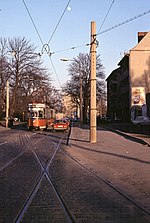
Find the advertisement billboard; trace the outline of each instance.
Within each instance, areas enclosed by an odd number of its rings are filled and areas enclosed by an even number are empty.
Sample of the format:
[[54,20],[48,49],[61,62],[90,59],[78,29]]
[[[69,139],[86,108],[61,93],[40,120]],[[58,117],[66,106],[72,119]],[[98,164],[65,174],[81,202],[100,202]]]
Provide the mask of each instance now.
[[146,104],[145,93],[145,87],[132,87],[131,98],[131,102],[132,106],[137,106],[135,105],[139,106],[143,106],[141,105]]

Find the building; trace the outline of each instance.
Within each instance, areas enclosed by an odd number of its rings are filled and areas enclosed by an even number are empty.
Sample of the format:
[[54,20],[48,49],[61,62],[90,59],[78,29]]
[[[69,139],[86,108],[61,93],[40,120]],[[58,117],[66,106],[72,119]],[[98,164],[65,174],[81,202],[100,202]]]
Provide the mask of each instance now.
[[120,116],[120,102],[119,97],[120,85],[119,87],[120,83],[119,79],[120,77],[120,68],[118,68],[112,71],[112,72],[106,80],[107,80],[107,116],[112,119],[117,119],[115,118]]
[[71,117],[78,116],[79,111],[77,110],[79,110],[77,105],[73,103],[72,102],[70,96],[64,94],[62,97],[62,111],[65,117],[66,116]]
[[110,119],[115,120],[120,120],[129,121],[130,117],[129,108],[129,54],[125,54],[125,55],[119,63],[118,62],[119,67],[116,69],[112,71],[112,72],[107,79],[107,115]]
[[138,32],[138,44],[127,53],[124,56],[118,64],[118,68],[112,71],[112,73],[108,76],[107,81],[107,115],[113,119],[120,119],[124,121],[129,121],[139,115],[150,115],[150,32]]

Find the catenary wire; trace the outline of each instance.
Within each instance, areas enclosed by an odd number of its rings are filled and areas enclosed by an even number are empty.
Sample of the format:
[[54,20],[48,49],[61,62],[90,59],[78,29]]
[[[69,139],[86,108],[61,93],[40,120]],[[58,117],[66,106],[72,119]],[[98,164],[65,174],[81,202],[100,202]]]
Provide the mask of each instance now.
[[100,32],[102,28],[107,17],[115,1],[116,0],[113,0],[111,4],[105,17],[104,18],[104,19],[98,31],[98,34]]
[[52,61],[51,56],[49,54],[49,58],[54,71],[60,86],[61,87],[62,87],[58,76],[54,65]]
[[[99,35],[114,29],[120,26],[130,22],[141,17],[150,13],[150,10],[146,11],[142,13],[127,20],[112,27],[105,30],[101,32],[99,32],[95,35]],[[58,52],[63,52],[76,49],[77,48],[83,47],[91,45],[91,43],[87,43],[89,44],[78,45],[80,46],[74,46],[69,48],[56,51],[55,51],[50,54],[60,53]]]
[[72,0],[69,0],[60,18],[51,36],[48,42],[48,44],[49,44],[55,33],[64,15],[71,1]]
[[[150,13],[150,10],[144,12],[127,20],[123,21],[123,22],[116,25],[101,32],[100,33],[101,28],[103,25],[106,19],[108,14],[110,11],[115,0],[113,0],[107,13],[99,30],[99,32],[95,35],[99,35],[114,29],[119,27],[120,26],[121,26],[132,21],[141,17]],[[26,5],[24,0],[22,0],[27,11],[30,17],[36,31],[43,46],[42,46],[43,48],[44,44],[41,38],[37,28],[36,27],[31,15]],[[52,54],[65,51],[71,50],[81,47],[90,45],[91,44],[86,44],[84,45],[71,47],[67,49],[62,50],[50,53],[51,54]],[[70,0],[67,5],[62,16],[63,18],[63,15],[71,0]],[[59,25],[58,23],[57,27]]]
[[98,32],[97,35],[99,35],[114,29],[117,28],[118,28],[118,27],[130,22],[139,18],[150,13],[150,10],[149,10],[147,11],[146,11],[138,15],[131,18],[116,25],[101,32]]
[[88,44],[78,45],[80,46],[75,46],[65,49],[52,52],[50,53],[53,54],[58,53],[71,50],[76,50],[74,49],[81,48],[87,46],[91,45],[90,44],[89,42]]
[[[52,65],[54,72],[60,85],[61,88],[61,84],[55,68],[50,56],[51,56],[50,49],[48,44],[44,44],[44,42],[43,42],[38,30],[36,26],[29,10],[24,0],[22,0],[23,3],[27,11],[30,18],[35,29],[40,40],[42,44],[42,51],[43,49],[42,55],[44,51],[46,52],[50,59],[50,61]],[[69,1],[66,7],[68,7],[69,4],[71,0],[69,0]],[[58,26],[59,24],[57,24],[57,28]],[[60,17],[63,17],[63,13],[62,16]],[[60,19],[59,22],[60,23]],[[65,14],[65,11],[64,12]],[[56,28],[55,29],[56,31]]]
[[[150,13],[150,10],[149,10],[138,15],[120,23],[112,27],[101,32],[100,33],[101,28],[103,25],[111,9],[114,2],[114,0],[113,0],[109,9],[103,21],[98,33],[95,35],[99,35],[114,29],[125,24],[130,22],[141,17]],[[60,85],[61,87],[61,84],[59,80],[58,76],[53,63],[51,59],[51,55],[55,53],[71,50],[73,50],[80,47],[91,45],[92,44],[85,44],[85,45],[70,47],[70,48],[50,53],[47,52],[47,54],[48,54],[53,68],[57,78]],[[44,46],[44,44],[38,31],[31,15],[24,0],[22,0],[25,7],[29,15],[32,22],[37,33],[42,44],[42,49]],[[55,28],[55,29],[49,41],[49,43],[54,34],[64,14],[71,0],[69,0],[69,1],[59,21]]]
[[44,44],[38,30],[35,24],[30,12],[24,0],[22,0],[23,3],[27,11],[30,18],[35,29],[40,40],[42,44],[43,46]]

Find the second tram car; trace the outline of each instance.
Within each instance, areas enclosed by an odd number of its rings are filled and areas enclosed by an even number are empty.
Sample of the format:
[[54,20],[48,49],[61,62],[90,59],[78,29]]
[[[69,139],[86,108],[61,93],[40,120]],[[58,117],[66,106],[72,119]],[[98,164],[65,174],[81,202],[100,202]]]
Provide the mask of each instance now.
[[55,110],[50,108],[49,107],[48,105],[40,103],[32,103],[28,105],[28,122],[27,120],[28,128],[29,130],[36,129],[47,129],[49,127],[51,128],[53,124],[55,116]]

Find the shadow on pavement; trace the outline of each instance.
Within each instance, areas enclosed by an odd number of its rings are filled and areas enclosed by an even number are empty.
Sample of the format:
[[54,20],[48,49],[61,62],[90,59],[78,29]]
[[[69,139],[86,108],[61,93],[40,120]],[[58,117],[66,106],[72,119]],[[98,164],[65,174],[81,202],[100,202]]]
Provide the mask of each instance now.
[[88,151],[97,153],[102,154],[113,156],[125,159],[127,159],[142,163],[148,164],[149,166],[150,162],[148,161],[146,161],[132,157],[125,155],[121,155],[114,153],[106,152],[94,149],[90,149],[87,147],[82,146],[77,144],[72,144],[72,142],[70,146],[75,148]]
[[114,132],[115,133],[124,137],[125,139],[139,143],[146,146],[150,147],[150,145],[148,143],[141,139],[134,136],[128,135],[124,133],[119,131],[119,130],[110,129],[110,131]]

